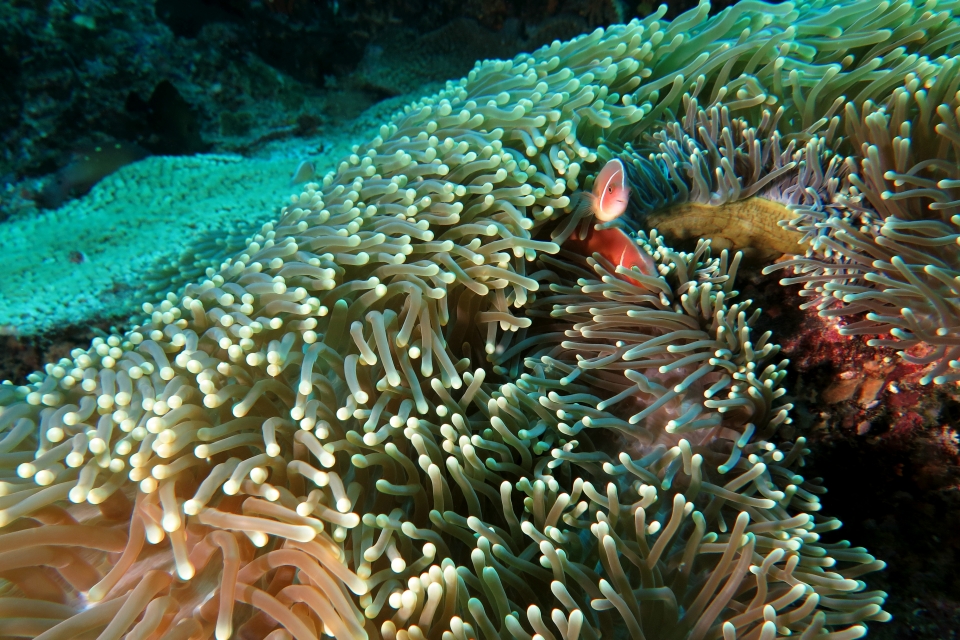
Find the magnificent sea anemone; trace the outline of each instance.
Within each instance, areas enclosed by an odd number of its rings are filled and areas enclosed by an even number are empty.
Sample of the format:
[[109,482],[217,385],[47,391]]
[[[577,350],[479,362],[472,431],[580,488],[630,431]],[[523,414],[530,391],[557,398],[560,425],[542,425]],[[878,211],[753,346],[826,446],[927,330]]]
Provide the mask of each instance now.
[[[821,486],[802,476],[806,441],[792,436],[777,344],[750,329],[761,313],[734,288],[742,247],[763,256],[790,250],[789,238],[866,249],[834,231],[851,211],[875,221],[888,198],[874,180],[881,166],[916,199],[956,188],[956,171],[927,129],[918,171],[909,169],[911,118],[939,114],[938,135],[955,146],[956,60],[960,34],[952,5],[857,2],[779,4],[745,1],[710,18],[706,3],[668,23],[657,13],[505,61],[484,61],[463,79],[404,109],[318,183],[311,183],[236,253],[158,304],[145,303],[139,322],[31,375],[26,386],[0,385],[0,637],[59,638],[379,638],[413,640],[632,638],[857,638],[871,621],[885,621],[883,592],[868,591],[861,577],[884,566],[861,548],[819,539],[841,523],[820,513]],[[572,202],[613,155],[623,160],[634,186],[630,211],[620,220],[656,267],[656,276],[563,248],[566,240],[595,222]],[[886,222],[885,228],[909,235],[913,246],[945,247],[932,223]],[[795,264],[809,282],[829,281],[835,268],[812,255]],[[747,220],[782,231],[773,245],[764,234],[722,233]],[[725,221],[715,236],[690,229],[713,213]],[[944,175],[934,187],[920,169]],[[936,267],[927,275],[952,286]]]
[[[955,57],[928,68],[925,60],[884,103],[846,104],[845,120],[849,145],[860,152],[844,159],[848,174],[844,188],[820,205],[799,208],[786,226],[805,234],[806,255],[774,267],[792,266],[796,276],[782,280],[784,284],[802,283],[811,300],[803,305],[829,318],[859,318],[839,328],[844,335],[873,335],[868,344],[899,349],[905,361],[926,368],[922,384],[960,381],[960,226],[960,81],[960,59]],[[953,25],[951,38],[960,40],[960,27]]]

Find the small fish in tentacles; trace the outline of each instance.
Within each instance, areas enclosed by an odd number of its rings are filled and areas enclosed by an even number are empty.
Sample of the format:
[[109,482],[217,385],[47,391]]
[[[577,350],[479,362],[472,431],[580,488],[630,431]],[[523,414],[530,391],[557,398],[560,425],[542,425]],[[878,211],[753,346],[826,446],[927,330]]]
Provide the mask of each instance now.
[[[575,232],[566,242],[565,247],[588,256],[594,253],[598,253],[616,266],[622,266],[628,270],[635,266],[645,275],[656,276],[657,272],[653,259],[638,247],[633,238],[622,229],[616,228],[597,229],[590,223],[586,238],[580,239]],[[601,223],[609,222],[619,217],[626,211],[630,196],[630,187],[624,162],[617,157],[606,163],[594,180],[593,193],[585,193],[581,196],[586,198],[594,217]]]

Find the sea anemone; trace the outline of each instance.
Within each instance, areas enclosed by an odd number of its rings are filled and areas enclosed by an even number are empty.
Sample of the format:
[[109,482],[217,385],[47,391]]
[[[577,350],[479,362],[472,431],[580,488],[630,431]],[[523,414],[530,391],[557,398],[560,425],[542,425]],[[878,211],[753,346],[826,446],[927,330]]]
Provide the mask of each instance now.
[[[630,166],[663,170],[668,204],[728,204],[761,190],[792,202],[817,201],[781,182],[795,170],[804,184],[822,184],[823,140],[830,143],[841,92],[884,93],[917,28],[932,35],[920,48],[951,47],[945,17],[898,3],[893,19],[864,3],[795,6],[744,2],[709,19],[707,3],[667,24],[656,14],[504,61],[481,62],[467,77],[404,109],[318,183],[312,183],[217,269],[202,249],[205,277],[156,304],[144,303],[141,321],[31,375],[26,386],[0,385],[0,636],[54,638],[361,638],[466,640],[472,638],[688,638],[861,637],[867,621],[885,621],[884,593],[867,591],[861,576],[884,566],[862,549],[818,539],[840,523],[819,514],[819,485],[799,475],[807,452],[802,438],[787,437],[790,405],[782,401],[785,367],[769,334],[752,336],[758,312],[733,289],[740,253],[713,252],[707,239],[679,252],[655,232],[637,234],[638,247],[656,262],[658,275],[648,275],[558,246],[579,225],[570,200],[608,149],[656,149]],[[193,273],[189,264],[164,276],[171,285]],[[679,128],[669,123],[680,104],[688,111]],[[680,153],[721,166],[684,162]]]
[[845,120],[849,145],[858,151],[846,159],[850,181],[833,197],[831,208],[815,207],[803,209],[788,225],[804,233],[809,246],[805,256],[773,267],[792,267],[796,275],[781,281],[785,284],[802,283],[811,300],[803,306],[817,309],[822,317],[860,317],[838,329],[845,335],[884,335],[867,340],[870,345],[897,348],[908,363],[928,367],[920,382],[938,384],[960,380],[960,248],[960,124],[959,57],[919,66],[883,103],[865,102],[860,110],[847,104]]

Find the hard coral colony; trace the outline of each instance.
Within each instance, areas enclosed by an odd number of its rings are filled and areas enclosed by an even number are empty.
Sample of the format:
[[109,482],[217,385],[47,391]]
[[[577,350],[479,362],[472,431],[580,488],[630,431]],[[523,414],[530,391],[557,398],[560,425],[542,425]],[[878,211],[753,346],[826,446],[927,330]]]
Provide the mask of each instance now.
[[[658,13],[506,61],[487,61],[437,94],[409,106],[318,184],[312,184],[217,272],[146,311],[142,324],[49,366],[26,386],[0,385],[0,637],[79,638],[272,638],[505,639],[860,638],[868,621],[886,621],[883,592],[867,591],[861,576],[884,566],[863,549],[819,540],[841,523],[819,513],[819,486],[803,478],[804,440],[780,433],[791,407],[782,401],[785,367],[769,334],[752,335],[758,311],[733,288],[741,254],[713,253],[708,240],[684,253],[639,224],[664,215],[702,217],[705,206],[732,220],[778,212],[811,242],[809,255],[793,264],[824,306],[837,298],[849,313],[868,305],[899,339],[948,345],[929,358],[953,358],[956,247],[947,228],[957,182],[957,3],[865,2],[766,4],[747,0],[709,19],[706,3],[668,23]],[[559,246],[594,223],[570,198],[610,157],[622,158],[634,186],[630,212],[613,223],[637,227],[637,246],[654,260],[658,276],[576,254]],[[891,320],[884,310],[903,299],[915,310]]]

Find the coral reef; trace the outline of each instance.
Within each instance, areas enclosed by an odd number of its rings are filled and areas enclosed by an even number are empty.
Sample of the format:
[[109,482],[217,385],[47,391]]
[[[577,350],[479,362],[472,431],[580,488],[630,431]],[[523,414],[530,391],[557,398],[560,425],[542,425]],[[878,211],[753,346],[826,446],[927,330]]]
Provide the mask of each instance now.
[[784,384],[790,391],[795,429],[807,437],[807,445],[812,451],[804,475],[821,478],[830,491],[821,498],[824,510],[844,520],[843,537],[856,541],[887,562],[887,569],[870,577],[871,587],[890,592],[883,608],[893,615],[892,623],[871,627],[868,637],[884,639],[937,640],[956,637],[960,615],[960,583],[956,580],[960,545],[956,526],[960,464],[957,445],[958,396],[954,385],[920,385],[923,368],[903,362],[891,348],[869,347],[857,336],[840,336],[835,321],[819,318],[815,312],[795,310],[800,301],[793,290],[778,286],[775,279],[748,274],[741,281],[742,295],[763,301],[765,309],[778,311],[761,326],[773,327],[783,346],[782,354],[791,360]]
[[[479,63],[464,79],[404,108],[320,181],[311,184],[217,267],[217,249],[163,276],[172,287],[204,270],[204,277],[143,310],[135,325],[49,364],[24,385],[0,385],[0,606],[25,613],[5,621],[20,633],[48,639],[73,637],[408,638],[687,638],[862,637],[868,623],[888,620],[882,591],[869,591],[861,577],[885,566],[862,548],[825,540],[841,523],[820,513],[821,485],[803,474],[809,449],[793,427],[782,381],[788,373],[770,333],[754,334],[761,314],[733,288],[742,254],[713,250],[706,239],[680,251],[654,231],[636,233],[638,247],[656,261],[658,276],[563,250],[563,241],[592,223],[571,201],[606,156],[622,153],[642,186],[635,209],[648,215],[665,206],[735,206],[757,196],[809,217],[851,203],[858,159],[836,132],[872,104],[903,104],[898,85],[942,87],[958,28],[954,14],[900,2],[887,14],[866,3],[778,5],[743,2],[710,18],[707,3],[668,22],[664,11],[513,58]],[[851,187],[841,187],[838,153],[848,153]],[[642,227],[641,216],[616,223]]]
[[448,23],[437,29],[421,35],[410,29],[396,28],[385,33],[366,49],[364,56],[349,79],[349,84],[384,95],[401,95],[430,82],[442,82],[449,78],[461,76],[471,69],[476,60],[507,57],[516,49],[517,36],[513,34],[491,32],[470,19],[461,18]]
[[[136,0],[68,0],[48,3],[8,2],[0,6],[0,65],[4,69],[0,105],[0,178],[33,196],[56,179],[49,176],[69,164],[75,153],[119,143],[135,142],[156,154],[187,154],[203,149],[217,153],[241,152],[266,136],[295,136],[347,122],[384,95],[401,95],[419,89],[423,81],[440,82],[467,72],[477,58],[508,57],[558,38],[567,39],[617,17],[609,8],[595,13],[602,21],[586,22],[587,7],[574,0],[553,5],[511,2],[491,11],[490,3],[345,0],[338,2],[232,0],[140,2]],[[400,37],[426,37],[438,30],[467,37],[478,34],[478,46],[446,49],[448,56],[428,55],[412,78],[390,57],[377,56]],[[0,220],[27,206],[26,199],[0,193]],[[190,113],[194,122],[189,137],[176,130]],[[471,32],[457,27],[463,22],[473,25]],[[417,64],[417,56],[406,55],[406,62]],[[160,93],[168,99],[149,102]],[[481,44],[492,40],[496,49]]]
[[97,147],[77,155],[72,162],[57,172],[55,179],[47,184],[36,200],[45,208],[57,208],[68,198],[87,193],[92,186],[121,167],[144,158],[148,153],[137,145],[115,143],[104,147]]
[[[363,42],[350,42],[355,52],[347,57],[343,39],[333,39],[338,27],[323,16],[303,16],[301,23],[255,6],[242,15],[212,9],[213,3],[181,3],[195,22],[185,27],[171,15],[170,3],[112,2],[4,3],[0,8],[0,60],[4,69],[0,120],[0,177],[34,198],[61,177],[50,175],[70,164],[76,152],[133,141],[153,153],[172,155],[203,151],[247,153],[266,137],[309,135],[322,126],[344,125],[373,103],[377,96],[344,96],[344,91],[324,91],[325,77],[347,76],[363,54]],[[0,220],[27,207],[22,198],[5,193],[0,199]],[[324,25],[317,37],[307,38],[302,33],[308,17]],[[346,66],[336,67],[337,60],[347,60]],[[292,53],[291,41],[299,43]],[[309,58],[313,66],[300,63]]]
[[[13,220],[3,226],[2,248],[6,257],[6,276],[0,287],[0,324],[13,326],[23,336],[100,316],[116,316],[135,311],[129,300],[136,295],[143,296],[150,281],[168,282],[162,272],[143,280],[158,261],[169,262],[195,234],[250,220],[264,220],[278,212],[277,203],[288,187],[289,173],[295,164],[290,158],[245,160],[237,156],[156,156],[125,167],[97,184],[87,197],[69,202],[60,208]],[[202,218],[194,214],[203,210]]]
[[830,491],[822,497],[824,510],[844,520],[843,533],[886,561],[888,569],[871,577],[871,587],[890,591],[884,608],[895,617],[892,623],[872,628],[868,637],[920,640],[938,640],[955,637],[960,611],[960,584],[956,582],[959,541],[956,526],[960,471],[957,443],[958,396],[954,385],[920,385],[924,367],[906,363],[890,347],[871,347],[856,336],[841,336],[836,319],[820,318],[813,310],[799,311],[795,287],[784,288],[768,277],[759,291],[741,277],[743,295],[762,299],[784,313],[775,319],[777,336],[792,336],[782,341],[784,355],[792,360],[784,384],[790,389],[795,429],[807,436],[807,445],[813,452],[808,458],[807,474],[821,477]]

